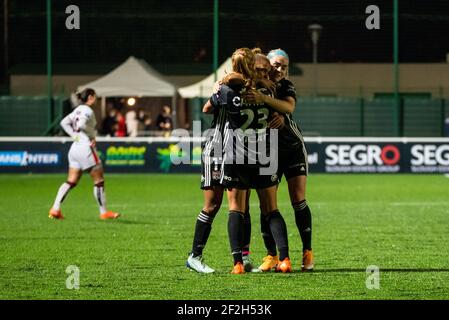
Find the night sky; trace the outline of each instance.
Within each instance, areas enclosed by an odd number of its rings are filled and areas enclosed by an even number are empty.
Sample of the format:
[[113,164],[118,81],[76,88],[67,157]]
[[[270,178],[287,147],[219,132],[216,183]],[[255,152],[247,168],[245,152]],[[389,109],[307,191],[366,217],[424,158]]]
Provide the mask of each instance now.
[[[154,65],[179,66],[172,73],[182,72],[181,64],[201,71],[203,66],[212,64],[213,14],[213,0],[168,1],[139,0],[129,1],[96,1],[58,0],[53,3],[53,52],[55,64],[111,65],[120,63],[130,55],[142,58]],[[220,0],[219,62],[223,61],[238,47],[260,47],[264,50],[281,47],[287,50],[293,62],[312,62],[312,46],[307,26],[312,23],[320,23],[324,28],[319,43],[319,62],[393,62],[393,38],[392,1],[356,1],[352,0],[326,1],[320,0],[268,1],[264,0],[252,1]],[[444,62],[449,51],[449,1],[400,0],[400,20],[399,57],[401,62]],[[45,1],[9,0],[8,48],[10,69],[28,65],[44,66],[46,61],[46,30]],[[365,26],[365,8],[371,4],[379,5],[381,15],[381,30],[367,30]],[[81,12],[81,30],[66,30],[65,25],[66,16],[65,9],[70,4],[78,5]],[[2,7],[2,31],[4,18]],[[2,44],[2,55],[6,52]]]

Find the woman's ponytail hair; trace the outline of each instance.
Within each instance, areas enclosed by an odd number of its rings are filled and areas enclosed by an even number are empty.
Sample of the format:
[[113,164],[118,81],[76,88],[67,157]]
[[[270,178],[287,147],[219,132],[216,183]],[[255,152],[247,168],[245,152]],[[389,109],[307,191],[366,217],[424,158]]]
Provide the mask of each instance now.
[[86,103],[89,97],[89,96],[93,96],[97,94],[96,93],[93,89],[89,88],[87,88],[80,92],[77,92],[76,95],[79,101],[83,103]]
[[254,79],[256,78],[254,64],[255,66],[255,56],[253,52],[248,48],[239,48],[233,53],[232,58],[232,63],[233,71],[241,74],[245,82],[245,87],[255,87]]

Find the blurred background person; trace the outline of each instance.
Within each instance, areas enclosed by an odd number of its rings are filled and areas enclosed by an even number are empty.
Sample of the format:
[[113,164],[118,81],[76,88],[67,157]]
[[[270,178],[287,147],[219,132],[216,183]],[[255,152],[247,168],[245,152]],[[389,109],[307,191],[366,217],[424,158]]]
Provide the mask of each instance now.
[[103,119],[102,126],[102,133],[103,135],[112,137],[115,136],[115,132],[117,129],[117,121],[116,116],[117,118],[117,112],[115,108],[111,108],[109,111],[107,116]]
[[126,123],[125,117],[123,115],[121,111],[117,111],[116,117],[117,125],[117,129],[115,132],[115,136],[118,137],[126,137],[127,134]]
[[139,110],[138,117],[138,127],[139,135],[143,135],[145,136],[149,135],[152,128],[152,123],[151,114],[150,112],[146,112],[143,110]]
[[168,105],[164,105],[162,109],[162,111],[158,116],[156,121],[158,130],[162,131],[164,136],[169,136],[172,129],[173,129],[173,125],[170,107]]
[[138,134],[138,128],[139,122],[137,118],[137,113],[134,107],[130,107],[126,114],[126,121],[127,135],[130,137],[136,137]]

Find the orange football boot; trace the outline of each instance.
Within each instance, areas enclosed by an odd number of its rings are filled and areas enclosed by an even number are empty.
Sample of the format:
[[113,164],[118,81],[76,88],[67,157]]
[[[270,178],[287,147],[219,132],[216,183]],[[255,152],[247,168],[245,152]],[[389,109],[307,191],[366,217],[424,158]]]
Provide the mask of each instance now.
[[120,215],[119,213],[116,213],[112,211],[108,211],[100,215],[100,218],[103,220],[116,219],[121,216]]
[[61,212],[61,210],[57,210],[53,208],[51,208],[49,212],[49,215],[48,215],[50,219],[56,219],[63,220],[64,218],[64,217]]
[[313,254],[312,250],[305,250],[303,254],[301,270],[303,272],[313,271],[314,265],[314,261]]
[[288,273],[292,272],[292,268],[290,259],[288,258],[286,258],[280,262],[277,266],[276,268],[276,272]]
[[263,272],[267,272],[271,270],[276,267],[279,263],[280,262],[278,256],[274,256],[268,255],[263,259],[264,262],[257,268]]
[[232,272],[231,270],[231,274],[244,274],[245,272],[243,264],[241,262],[237,262],[234,266]]

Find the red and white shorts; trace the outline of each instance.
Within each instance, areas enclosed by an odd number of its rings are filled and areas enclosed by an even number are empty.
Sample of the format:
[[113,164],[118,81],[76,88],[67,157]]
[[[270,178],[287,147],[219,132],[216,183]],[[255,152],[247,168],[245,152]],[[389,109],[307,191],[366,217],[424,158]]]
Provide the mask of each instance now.
[[71,147],[68,154],[69,167],[77,169],[86,170],[91,168],[95,166],[101,165],[101,161],[97,154],[96,149],[87,144],[80,144],[74,143]]

